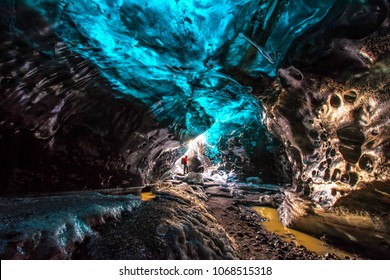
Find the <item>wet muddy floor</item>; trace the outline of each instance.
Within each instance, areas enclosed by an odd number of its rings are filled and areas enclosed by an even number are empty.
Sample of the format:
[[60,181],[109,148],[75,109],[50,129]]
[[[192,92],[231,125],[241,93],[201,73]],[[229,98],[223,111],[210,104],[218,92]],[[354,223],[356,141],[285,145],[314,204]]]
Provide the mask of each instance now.
[[332,253],[326,252],[322,255],[308,250],[304,247],[286,239],[284,240],[274,232],[268,231],[262,223],[266,219],[263,219],[251,208],[244,206],[236,205],[233,200],[225,197],[211,197],[206,203],[207,207],[234,240],[237,246],[240,255],[240,259],[339,259],[340,257]]

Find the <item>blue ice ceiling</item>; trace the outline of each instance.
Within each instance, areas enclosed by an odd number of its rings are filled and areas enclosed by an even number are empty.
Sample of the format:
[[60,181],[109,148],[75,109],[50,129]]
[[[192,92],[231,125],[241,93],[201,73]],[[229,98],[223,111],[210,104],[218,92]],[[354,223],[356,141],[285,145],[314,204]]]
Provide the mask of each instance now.
[[259,0],[253,1],[243,0],[53,0],[24,0],[23,2],[41,13],[53,27],[60,39],[65,42],[69,48],[95,64],[116,90],[136,98],[149,106],[159,121],[168,121],[173,129],[181,134],[182,139],[190,139],[203,133],[211,147],[217,152],[221,142],[233,136],[246,139],[244,144],[248,150],[254,150],[268,141],[268,136],[263,123],[264,118],[261,105],[251,94],[251,88],[238,83],[230,73],[232,69],[252,78],[263,76],[275,76],[280,65],[293,41],[325,16],[336,0]]

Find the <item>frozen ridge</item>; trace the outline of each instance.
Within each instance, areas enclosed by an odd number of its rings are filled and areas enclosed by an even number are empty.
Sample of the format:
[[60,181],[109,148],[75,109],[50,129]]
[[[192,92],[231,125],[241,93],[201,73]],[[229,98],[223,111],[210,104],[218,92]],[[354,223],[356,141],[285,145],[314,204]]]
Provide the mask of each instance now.
[[129,212],[141,205],[141,200],[133,195],[120,196],[104,195],[93,192],[87,192],[85,193],[59,196],[24,198],[0,198],[0,255],[2,259],[6,258],[21,259],[44,259],[48,257],[55,259],[70,259],[77,244],[81,243],[86,237],[93,237],[96,233],[93,229],[93,225],[103,224],[108,219],[117,219],[125,212]]

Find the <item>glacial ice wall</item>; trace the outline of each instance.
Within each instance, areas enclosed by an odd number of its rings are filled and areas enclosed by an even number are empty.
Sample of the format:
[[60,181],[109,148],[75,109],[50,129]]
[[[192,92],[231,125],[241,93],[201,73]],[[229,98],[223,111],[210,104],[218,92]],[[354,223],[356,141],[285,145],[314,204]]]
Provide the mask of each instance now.
[[295,42],[288,54],[290,63],[279,70],[280,88],[273,88],[278,94],[278,99],[267,103],[268,127],[280,136],[293,165],[293,189],[286,193],[286,198],[279,210],[284,223],[327,238],[346,246],[360,248],[369,258],[388,258],[390,251],[389,236],[390,232],[389,197],[390,175],[389,164],[389,110],[388,94],[390,90],[389,75],[390,63],[390,35],[389,2],[364,0],[360,1],[340,1],[321,24]]
[[115,89],[140,100],[149,107],[160,122],[166,120],[181,133],[182,139],[190,139],[204,132],[211,148],[210,154],[216,156],[219,152],[218,147],[222,137],[225,142],[228,136],[244,134],[242,138],[247,139],[245,146],[249,151],[252,146],[264,147],[268,136],[264,129],[262,108],[250,93],[252,89],[239,83],[228,73],[231,68],[238,68],[250,77],[275,76],[279,66],[291,44],[297,37],[323,18],[335,1],[321,1],[314,3],[310,1],[228,1],[224,0],[212,1],[145,1],[133,0],[119,1],[95,0],[91,1],[25,1],[25,4],[42,14],[54,29],[56,35],[68,45],[70,49],[95,64]]
[[5,166],[0,180],[2,193],[127,186],[141,185],[151,173],[154,180],[170,167],[187,149],[186,141],[201,135],[207,142],[207,156],[215,161],[223,160],[246,171],[274,183],[279,175],[289,174],[286,168],[277,169],[286,152],[293,169],[293,186],[285,201],[283,218],[286,224],[292,223],[302,214],[330,210],[334,204],[355,212],[364,212],[381,221],[388,233],[389,137],[388,121],[389,17],[389,3],[385,0],[294,1],[290,0],[260,1],[112,1],[95,0],[91,1],[7,0],[1,3],[0,26],[1,48],[0,73],[2,97],[0,101],[0,163]]
[[223,161],[247,171],[251,169],[248,175],[264,177],[267,182],[277,177],[287,177],[275,167],[283,153],[279,141],[267,131],[262,103],[252,95],[257,87],[265,88],[280,66],[290,46],[296,38],[321,20],[333,5],[333,1],[314,3],[307,1],[186,1],[53,1],[5,0],[0,4],[1,46],[0,76],[3,95],[1,102],[1,151],[4,156],[0,160],[6,167],[0,181],[2,192],[20,192],[141,185],[150,174],[153,179],[166,170],[185,150],[176,148],[202,133],[207,141],[207,154],[214,162]]

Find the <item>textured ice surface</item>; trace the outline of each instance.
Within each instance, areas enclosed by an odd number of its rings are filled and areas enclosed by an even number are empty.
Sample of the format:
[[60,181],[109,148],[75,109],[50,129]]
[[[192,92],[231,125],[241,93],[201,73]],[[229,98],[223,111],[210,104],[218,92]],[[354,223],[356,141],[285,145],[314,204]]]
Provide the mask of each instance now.
[[85,238],[93,236],[96,232],[91,228],[95,225],[104,223],[106,219],[115,219],[120,217],[122,213],[131,211],[140,205],[140,199],[130,195],[117,197],[90,192],[86,193],[70,195],[45,197],[17,198],[0,198],[0,255],[3,258],[24,259],[31,258],[36,259],[45,258],[54,258],[59,259],[70,258],[74,249],[76,244],[83,242]]
[[322,19],[333,5],[334,0],[312,2],[307,0],[293,1],[203,0],[191,1],[169,0],[165,1],[155,0],[104,0],[78,1],[26,0],[21,1],[45,16],[52,25],[60,39],[64,41],[72,50],[97,65],[104,76],[108,78],[114,88],[125,94],[134,96],[149,106],[159,121],[169,120],[171,127],[180,133],[184,140],[205,133],[211,157],[218,155],[221,149],[220,144],[235,135],[248,140],[243,143],[246,152],[252,153],[258,145],[264,147],[269,140],[263,124],[263,115],[261,107],[257,100],[250,94],[251,88],[241,85],[230,75],[226,75],[233,67],[253,78],[263,75],[275,76],[280,64],[293,41],[306,30]]
[[[121,149],[120,156],[109,159],[105,151],[91,148],[90,140],[82,142],[82,150],[94,156],[87,157],[77,151],[72,155],[71,164],[85,160],[110,171],[109,175],[98,183],[115,186],[129,184],[129,180],[111,180],[113,170],[144,170],[148,162],[173,162],[185,149],[174,149],[180,144],[171,141],[165,148],[162,139],[170,137],[168,131],[138,134],[137,126],[122,126],[123,122],[143,126],[137,121],[145,115],[121,114],[122,109],[98,98],[93,89],[105,86],[119,99],[125,95],[130,98],[117,101],[132,110],[136,99],[152,112],[159,125],[170,128],[183,140],[204,138],[207,157],[219,162],[210,175],[227,181],[235,168],[256,170],[254,175],[267,183],[262,175],[264,165],[274,166],[266,156],[277,148],[265,127],[262,106],[254,96],[265,97],[264,104],[268,105],[268,124],[283,143],[293,167],[295,194],[287,197],[285,209],[292,209],[283,219],[307,214],[303,208],[322,206],[327,208],[336,203],[377,215],[380,219],[388,217],[389,146],[388,111],[388,44],[389,40],[388,0],[336,1],[283,0],[273,1],[112,1],[54,1],[3,0],[0,19],[2,59],[0,63],[1,85],[5,95],[1,98],[5,119],[0,125],[6,127],[4,155],[10,146],[12,160],[5,160],[8,173],[19,179],[26,164],[22,157],[43,146],[45,151],[54,152],[71,143],[79,143],[78,133],[68,133],[69,126],[63,126],[71,114],[70,122],[89,131],[84,138],[104,140],[91,142],[110,151],[115,149],[102,143],[114,143]],[[102,112],[99,123],[106,118],[108,125],[118,124],[116,132],[106,129],[100,130],[95,121],[83,121],[90,116],[96,116],[97,111]],[[80,103],[70,95],[83,95],[85,89],[93,94]],[[40,173],[26,172],[24,178],[41,180]],[[48,182],[58,185],[68,179],[52,176]],[[16,185],[24,189],[29,181],[20,179]],[[267,84],[278,73],[280,83]],[[124,139],[132,132],[136,136],[135,142]],[[42,164],[31,155],[33,166]],[[49,173],[54,169],[63,166],[56,161]],[[49,139],[63,128],[65,133]],[[123,141],[116,142],[115,134],[120,134]],[[105,107],[119,114],[105,113]],[[36,112],[24,119],[24,112]],[[261,164],[254,166],[255,155]],[[77,104],[77,110],[66,108]],[[120,172],[127,179],[130,173]],[[157,164],[155,169],[161,169],[162,164]],[[38,139],[36,146],[29,144]],[[32,126],[36,130],[29,135]]]

